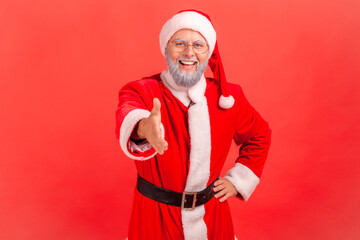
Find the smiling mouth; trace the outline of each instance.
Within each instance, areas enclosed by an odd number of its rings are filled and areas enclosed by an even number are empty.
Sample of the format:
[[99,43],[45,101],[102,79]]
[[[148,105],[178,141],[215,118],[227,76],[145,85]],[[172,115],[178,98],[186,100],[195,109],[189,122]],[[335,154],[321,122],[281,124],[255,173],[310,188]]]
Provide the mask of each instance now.
[[191,66],[196,64],[198,62],[190,61],[185,61],[181,60],[179,61],[180,63],[181,64],[185,66]]

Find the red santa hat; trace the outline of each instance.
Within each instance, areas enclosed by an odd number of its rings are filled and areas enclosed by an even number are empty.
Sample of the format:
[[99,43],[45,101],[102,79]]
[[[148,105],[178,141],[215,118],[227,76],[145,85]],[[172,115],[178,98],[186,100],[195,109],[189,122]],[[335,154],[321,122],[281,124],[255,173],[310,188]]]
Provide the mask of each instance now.
[[219,83],[221,95],[219,101],[219,106],[224,109],[230,109],[234,104],[234,99],[228,92],[226,78],[220,55],[216,39],[216,34],[209,16],[206,14],[196,10],[183,10],[174,16],[165,23],[160,33],[160,46],[162,54],[165,56],[165,50],[170,39],[176,32],[182,29],[190,29],[199,32],[206,40],[208,44],[209,48],[209,54],[211,54],[208,64],[213,73],[214,77]]

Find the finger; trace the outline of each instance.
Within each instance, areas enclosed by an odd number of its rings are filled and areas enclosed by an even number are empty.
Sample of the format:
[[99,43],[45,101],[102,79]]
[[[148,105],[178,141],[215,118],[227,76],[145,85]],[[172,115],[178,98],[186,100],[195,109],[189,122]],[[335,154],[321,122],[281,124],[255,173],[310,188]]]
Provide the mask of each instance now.
[[164,151],[168,149],[168,144],[166,140],[162,139],[162,144]]
[[157,141],[152,144],[154,148],[157,152],[161,152],[163,149],[162,144],[158,141]]
[[161,105],[160,100],[158,98],[154,98],[153,101],[153,108],[151,112],[151,113],[156,115],[160,115],[160,111]]
[[160,119],[157,119],[153,117],[154,118],[149,119],[149,124],[145,127],[147,127],[147,137],[148,141],[153,143],[160,142],[162,138],[161,128],[160,127],[160,123],[158,123],[158,120]]
[[224,183],[225,182],[221,179],[223,178],[221,178],[215,182],[214,185],[215,186],[217,186]]
[[226,186],[225,184],[220,184],[222,185],[218,185],[218,186],[214,188],[214,192],[217,192],[224,189]]
[[153,142],[155,143],[151,144],[157,152],[161,155],[168,149],[168,143],[163,139],[158,140],[160,141],[155,141]]
[[221,202],[227,201],[226,200],[231,196],[228,194],[224,194],[226,195],[219,200]]
[[224,195],[228,192],[227,189],[224,189],[214,195],[216,199],[217,198],[222,197]]
[[157,146],[157,151],[161,156],[163,154],[166,149],[161,145],[161,144]]
[[153,132],[154,140],[160,143],[161,141],[162,143],[162,138],[163,140],[160,128],[160,126],[156,125],[154,126],[153,127]]
[[161,140],[162,150],[165,151],[168,149],[168,144],[166,140],[162,139]]
[[155,145],[153,146],[157,153],[160,153],[158,154],[162,155],[164,151],[163,152],[163,148],[159,145]]
[[167,141],[163,138],[163,133],[162,135],[161,129],[159,125],[155,124],[152,128],[151,141],[155,144],[164,148],[167,148],[168,146],[168,145]]

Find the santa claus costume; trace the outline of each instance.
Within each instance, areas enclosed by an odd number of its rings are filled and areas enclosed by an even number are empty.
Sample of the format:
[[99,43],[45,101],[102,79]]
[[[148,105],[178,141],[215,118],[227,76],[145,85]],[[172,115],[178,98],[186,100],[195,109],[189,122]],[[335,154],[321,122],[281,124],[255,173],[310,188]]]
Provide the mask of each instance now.
[[[209,46],[209,64],[214,74],[214,78],[207,78],[203,76],[193,87],[187,88],[177,85],[168,70],[164,70],[162,73],[126,84],[120,91],[118,108],[116,114],[116,132],[122,149],[129,158],[134,159],[139,176],[152,184],[162,188],[180,193],[185,192],[200,192],[216,180],[222,169],[230,148],[233,139],[239,147],[239,154],[234,165],[224,176],[236,187],[238,199],[247,200],[258,184],[269,148],[271,131],[268,125],[254,108],[247,101],[240,86],[226,82],[225,76],[216,41],[216,34],[208,15],[192,10],[186,10],[175,15],[165,24],[160,34],[160,44],[163,55],[168,41],[175,32],[181,29],[189,29],[199,32],[206,40]],[[222,202],[213,197],[206,203],[189,210],[163,203],[147,197],[135,189],[133,206],[128,235],[128,240],[153,239],[170,239],[203,240],[207,239],[222,240],[234,240],[234,232],[228,202]],[[130,139],[131,134],[139,121],[149,116],[152,108],[154,98],[158,98],[161,103],[161,127],[163,135],[169,146],[167,151],[160,155],[146,142],[136,143]]]

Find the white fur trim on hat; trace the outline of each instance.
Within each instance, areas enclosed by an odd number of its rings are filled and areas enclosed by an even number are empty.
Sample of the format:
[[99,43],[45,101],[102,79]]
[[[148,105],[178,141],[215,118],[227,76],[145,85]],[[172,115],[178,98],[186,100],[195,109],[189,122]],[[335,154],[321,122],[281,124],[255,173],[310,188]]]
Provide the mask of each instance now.
[[160,33],[160,46],[162,54],[165,56],[165,49],[170,39],[178,30],[183,29],[190,29],[199,32],[206,40],[209,46],[209,55],[210,57],[215,47],[216,39],[216,33],[213,27],[211,22],[204,16],[196,12],[190,11],[185,11],[175,15],[165,23]]
[[224,109],[228,109],[232,107],[233,106],[235,101],[233,97],[234,96],[228,95],[230,96],[226,97],[222,95],[221,95],[219,99],[219,106]]

